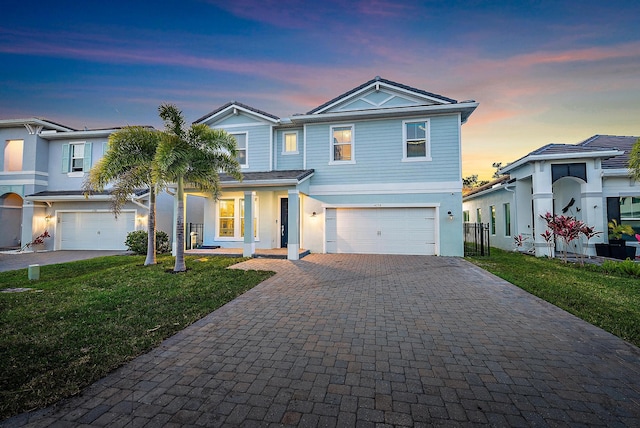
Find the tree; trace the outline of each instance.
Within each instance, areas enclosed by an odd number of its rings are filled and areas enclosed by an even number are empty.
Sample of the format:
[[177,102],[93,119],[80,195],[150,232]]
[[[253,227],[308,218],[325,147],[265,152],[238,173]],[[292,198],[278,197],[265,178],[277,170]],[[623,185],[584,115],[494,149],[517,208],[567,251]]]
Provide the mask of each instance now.
[[492,167],[496,169],[496,170],[492,176],[494,179],[500,178],[499,170],[502,168],[502,162],[494,162],[492,165]]
[[629,167],[631,171],[633,177],[636,181],[640,181],[640,137],[634,145],[631,151],[629,158]]
[[151,128],[135,126],[127,126],[109,136],[109,148],[105,154],[91,169],[83,187],[87,196],[93,191],[102,191],[108,184],[113,183],[112,196],[112,210],[117,217],[121,209],[135,191],[144,188],[149,188],[149,212],[147,225],[148,237],[147,255],[144,264],[151,265],[156,263],[155,225],[156,203],[156,195],[160,187],[159,177],[153,174],[153,167],[157,149],[159,144],[161,133]]
[[240,166],[236,158],[237,154],[236,140],[233,136],[222,130],[212,129],[203,124],[192,124],[187,130],[182,113],[177,107],[171,104],[164,104],[159,107],[159,114],[165,125],[165,129],[162,133],[156,156],[155,175],[176,184],[177,202],[176,234],[175,238],[176,248],[176,256],[174,268],[174,272],[183,272],[187,270],[184,260],[184,187],[186,182],[203,192],[208,193],[217,198],[220,190],[219,173],[223,172],[241,181]]

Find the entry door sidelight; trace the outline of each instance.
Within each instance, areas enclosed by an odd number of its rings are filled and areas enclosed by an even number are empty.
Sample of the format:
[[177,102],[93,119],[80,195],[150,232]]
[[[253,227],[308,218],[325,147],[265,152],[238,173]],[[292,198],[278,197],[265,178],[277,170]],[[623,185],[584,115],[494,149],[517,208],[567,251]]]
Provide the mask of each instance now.
[[288,198],[281,198],[280,201],[280,248],[287,248],[288,242]]

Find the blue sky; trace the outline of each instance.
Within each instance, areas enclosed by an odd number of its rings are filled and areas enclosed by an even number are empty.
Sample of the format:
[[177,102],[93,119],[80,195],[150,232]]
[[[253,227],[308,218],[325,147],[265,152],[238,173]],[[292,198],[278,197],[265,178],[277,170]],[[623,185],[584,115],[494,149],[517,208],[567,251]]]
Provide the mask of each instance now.
[[176,103],[191,121],[233,99],[282,117],[306,111],[378,75],[385,78],[459,100],[475,99],[481,105],[463,128],[463,175],[477,173],[488,179],[492,162],[509,162],[549,142],[576,143],[595,134],[640,135],[640,1],[446,1],[362,1],[330,0],[319,2],[230,0],[172,1],[111,1],[4,2],[0,37],[0,118],[42,117],[77,128],[95,128],[139,124],[161,127],[156,108],[163,102]]

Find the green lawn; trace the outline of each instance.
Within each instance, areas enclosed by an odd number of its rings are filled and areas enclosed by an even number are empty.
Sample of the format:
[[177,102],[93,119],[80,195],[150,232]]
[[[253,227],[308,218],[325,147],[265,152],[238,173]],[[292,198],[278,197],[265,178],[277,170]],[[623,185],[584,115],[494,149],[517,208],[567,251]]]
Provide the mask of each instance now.
[[467,260],[533,294],[635,345],[640,347],[640,279],[622,274],[605,273],[597,267],[566,264],[559,260],[534,257],[515,252],[509,252],[492,248],[490,257],[468,257]]
[[0,293],[0,420],[25,411],[45,406],[79,391],[129,360],[147,351],[165,339],[233,299],[273,274],[269,272],[230,270],[225,268],[243,259],[215,257],[203,258],[186,257],[188,272],[179,274],[170,273],[173,263],[173,257],[161,256],[155,266],[143,266],[144,256],[111,256],[65,264],[42,266],[39,281],[28,281],[26,269],[0,273],[0,288],[30,287],[35,290],[21,293]]

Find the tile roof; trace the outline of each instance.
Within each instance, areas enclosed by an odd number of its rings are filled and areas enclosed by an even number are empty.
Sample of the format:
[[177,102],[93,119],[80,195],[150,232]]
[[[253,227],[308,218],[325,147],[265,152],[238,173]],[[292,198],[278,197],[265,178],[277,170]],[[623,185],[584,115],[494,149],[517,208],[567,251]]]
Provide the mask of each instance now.
[[230,101],[209,113],[201,117],[192,123],[199,123],[212,116],[220,112],[233,105],[238,106],[253,112],[261,115],[266,116],[275,120],[279,120],[279,117],[258,109],[252,107],[242,103],[234,101]]
[[448,103],[452,103],[456,104],[458,100],[451,99],[446,97],[409,86],[395,82],[376,76],[375,78],[363,84],[340,95],[315,108],[305,114],[312,114],[350,95],[359,91],[376,82],[384,83],[393,86],[434,98],[436,98]]
[[629,155],[632,149],[634,144],[638,141],[639,137],[633,136],[596,135],[578,144],[580,146],[593,149],[596,147],[606,150],[616,149],[626,152],[622,155],[607,159],[602,161],[602,167],[606,169],[613,169],[628,168]]
[[[308,170],[286,170],[280,171],[258,172],[251,172],[243,173],[243,181],[266,181],[289,180],[296,180],[300,181],[313,173],[313,168]],[[220,174],[220,182],[230,182],[237,181],[236,179],[225,174]]]

